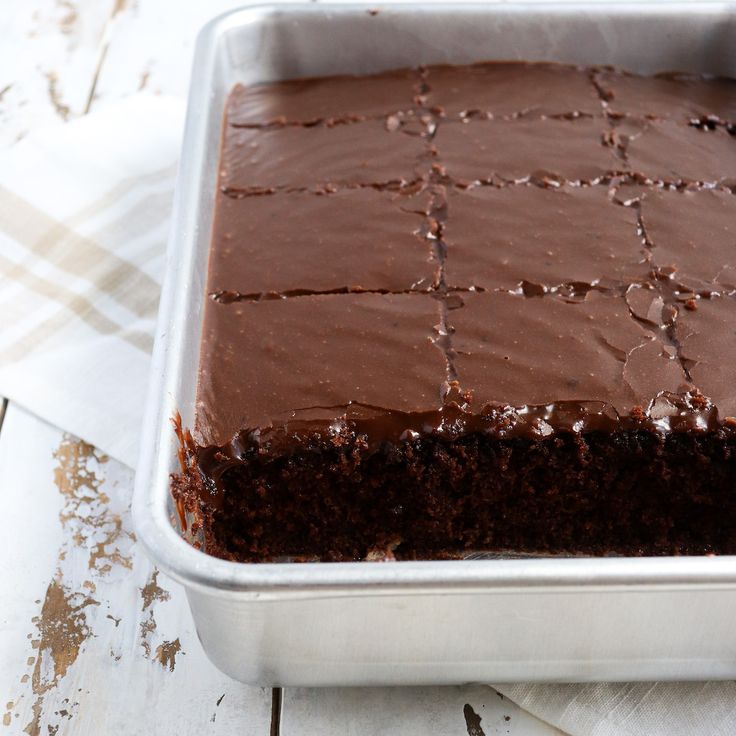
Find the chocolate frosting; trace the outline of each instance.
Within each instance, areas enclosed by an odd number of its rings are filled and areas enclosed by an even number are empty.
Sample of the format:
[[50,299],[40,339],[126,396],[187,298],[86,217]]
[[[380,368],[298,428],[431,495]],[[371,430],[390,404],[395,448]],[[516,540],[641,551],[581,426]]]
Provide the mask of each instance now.
[[630,414],[633,407],[647,407],[649,401],[661,391],[676,393],[691,389],[675,356],[669,354],[656,331],[650,331],[631,317],[625,299],[592,292],[583,301],[571,303],[556,299],[525,298],[502,291],[463,296],[464,306],[452,311],[449,318],[454,329],[453,341],[456,368],[462,385],[471,395],[470,406],[503,405],[522,406],[577,401],[597,401],[609,405],[620,415]]
[[438,159],[451,177],[463,183],[486,182],[518,182],[546,176],[555,179],[576,182],[595,182],[622,166],[611,149],[601,144],[602,134],[607,125],[603,118],[584,118],[569,120],[547,119],[529,119],[491,121],[477,120],[440,124],[433,140]]
[[668,121],[643,123],[641,131],[630,139],[625,152],[630,171],[643,174],[646,178],[670,183],[693,182],[703,184],[722,184],[731,185],[736,182],[736,169],[726,163],[733,160],[736,147],[736,138],[723,127],[701,129]]
[[601,69],[594,72],[594,78],[608,109],[613,113],[644,117],[670,119],[679,123],[686,123],[695,118],[712,116],[727,121],[736,121],[736,81],[726,78],[708,77],[678,73],[664,73],[649,78],[612,69]]
[[717,406],[722,417],[736,417],[736,393],[733,389],[736,385],[736,301],[731,297],[706,300],[698,300],[696,309],[685,310],[677,324],[677,338],[681,344],[681,352],[693,382]]
[[298,294],[306,291],[427,291],[437,283],[439,266],[430,243],[421,235],[427,198],[404,193],[361,188],[342,190],[325,196],[316,196],[310,193],[295,193],[289,196],[265,196],[240,199],[221,197],[217,211],[209,266],[208,289],[211,294],[225,294],[225,299],[256,297],[260,294]]
[[[427,435],[455,439],[469,433],[544,439],[560,433],[636,431],[667,432],[734,431],[736,343],[734,332],[734,194],[727,188],[736,166],[736,143],[726,122],[735,106],[731,80],[635,77],[607,69],[583,69],[546,64],[507,63],[403,71],[363,78],[326,78],[235,90],[228,105],[205,312],[196,422],[200,470],[215,483],[221,472],[253,455],[281,455],[330,444],[376,453],[390,443],[420,443]],[[718,115],[718,120],[690,120],[693,115]]]
[[464,66],[434,66],[429,70],[426,104],[443,117],[478,117],[545,116],[580,114],[594,115],[601,114],[600,98],[590,80],[591,70],[552,63],[525,64],[516,62],[493,62]]
[[368,120],[360,122],[330,126],[283,126],[260,129],[242,128],[226,128],[226,145],[223,149],[220,177],[220,186],[224,192],[236,197],[279,189],[327,189],[338,186],[396,186],[414,181],[427,167],[422,165],[421,156],[427,149],[422,137],[404,132],[400,125],[382,120]]
[[659,268],[673,273],[675,279],[694,291],[729,293],[736,289],[736,197],[730,193],[719,191],[690,191],[678,192],[656,190],[643,193],[641,197],[641,223],[652,246],[652,258]]
[[572,288],[607,282],[609,286],[643,280],[648,274],[648,253],[637,230],[637,214],[636,209],[615,204],[605,187],[569,188],[545,188],[531,185],[501,188],[481,187],[462,192],[451,191],[448,195],[447,220],[443,235],[448,251],[444,269],[447,285],[511,290],[533,286],[548,289],[567,284]]
[[438,300],[428,295],[338,294],[228,304],[208,303],[200,373],[198,418],[200,430],[209,444],[223,444],[244,427],[268,427],[298,415],[311,416],[317,409],[329,411],[333,406],[339,416],[349,403],[388,407],[393,411],[412,413],[441,408],[440,389],[446,374],[442,353],[433,346],[434,326],[440,320]]
[[238,127],[255,126],[274,123],[311,124],[365,119],[408,110],[413,107],[413,99],[421,90],[421,76],[416,70],[399,70],[370,77],[340,76],[301,79],[251,86],[236,85],[228,100],[227,116],[230,125]]

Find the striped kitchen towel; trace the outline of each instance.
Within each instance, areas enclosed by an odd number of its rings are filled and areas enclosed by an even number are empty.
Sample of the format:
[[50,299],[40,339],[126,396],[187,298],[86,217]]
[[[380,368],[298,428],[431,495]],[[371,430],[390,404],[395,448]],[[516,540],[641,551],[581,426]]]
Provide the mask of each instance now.
[[733,736],[736,732],[736,684],[732,681],[718,682],[669,682],[558,684],[514,684],[493,686],[499,691],[524,709],[572,736]]
[[135,464],[164,259],[183,120],[183,103],[178,99],[138,95],[68,124],[61,123],[33,133],[0,156],[0,393],[59,427],[85,439],[113,457],[131,466]]

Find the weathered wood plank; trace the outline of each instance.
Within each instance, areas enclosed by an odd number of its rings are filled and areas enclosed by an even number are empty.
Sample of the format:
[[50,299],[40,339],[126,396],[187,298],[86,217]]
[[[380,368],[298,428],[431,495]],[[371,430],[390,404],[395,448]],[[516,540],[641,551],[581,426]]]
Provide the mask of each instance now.
[[290,688],[284,691],[281,718],[281,736],[322,736],[329,734],[376,736],[387,734],[400,734],[404,736],[425,736],[429,734],[441,734],[445,736],[490,736],[495,733],[510,736],[564,736],[559,731],[533,717],[489,687],[477,685],[462,687],[383,688],[309,689]]
[[52,121],[71,118],[85,111],[93,78],[100,61],[100,44],[114,9],[124,3],[119,0],[23,0],[3,4],[3,11],[0,18],[0,146],[12,144],[31,129]]
[[97,83],[93,105],[97,105],[144,90],[150,93],[186,96],[189,82],[195,38],[198,32],[205,23],[217,15],[243,5],[242,0],[211,0],[207,2],[181,2],[177,0],[139,0],[125,9],[115,20],[115,25]]
[[110,733],[175,735],[188,733],[265,735],[270,730],[271,690],[240,686],[217,671],[206,658],[197,639],[183,590],[153,569],[134,539],[129,512],[133,475],[129,469],[105,457],[90,446],[64,434],[11,404],[0,437],[0,474],[6,519],[13,519],[0,537],[0,585],[3,591],[0,636],[0,684],[4,723],[13,727],[11,733],[96,735]]

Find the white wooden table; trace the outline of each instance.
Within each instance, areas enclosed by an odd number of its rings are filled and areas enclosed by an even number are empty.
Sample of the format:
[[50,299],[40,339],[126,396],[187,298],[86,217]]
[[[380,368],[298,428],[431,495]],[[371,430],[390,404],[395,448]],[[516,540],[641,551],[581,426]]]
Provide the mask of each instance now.
[[[3,733],[60,736],[67,734],[228,734],[257,735],[403,734],[550,736],[561,733],[523,712],[489,687],[369,689],[281,690],[246,687],[227,678],[208,662],[197,640],[183,591],[152,567],[136,543],[129,512],[133,472],[90,446],[5,401],[0,406],[0,473],[4,523],[0,543],[0,699]],[[185,96],[194,35],[208,18],[241,3],[229,0],[6,0],[0,20],[0,146],[11,146],[32,128],[60,117],[67,121],[140,89]]]

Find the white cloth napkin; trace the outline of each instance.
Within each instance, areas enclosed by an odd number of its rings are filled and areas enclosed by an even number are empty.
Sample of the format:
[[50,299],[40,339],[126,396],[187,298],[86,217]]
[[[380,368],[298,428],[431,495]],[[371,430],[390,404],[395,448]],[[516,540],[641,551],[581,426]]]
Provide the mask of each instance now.
[[606,683],[578,684],[532,684],[492,685],[497,690],[529,712],[572,736],[734,736],[736,732],[736,682],[723,682]]
[[36,131],[0,156],[0,393],[57,426],[84,439],[131,467],[135,464],[160,287],[183,119],[183,103],[178,99],[140,96],[110,106],[67,125],[61,123]]
[[[126,464],[134,467],[157,307],[183,117],[183,105],[179,100],[142,96],[125,100],[77,121],[39,130],[0,156],[0,393],[67,431],[81,437]],[[736,684],[730,682],[677,684],[499,685],[493,686],[532,714],[574,736],[715,736],[736,734]]]

